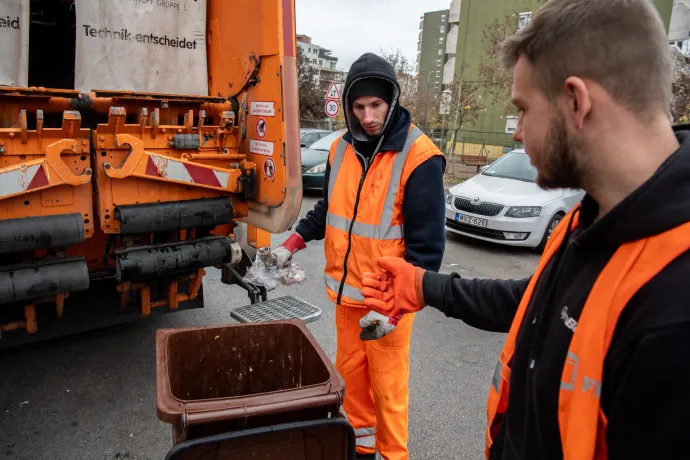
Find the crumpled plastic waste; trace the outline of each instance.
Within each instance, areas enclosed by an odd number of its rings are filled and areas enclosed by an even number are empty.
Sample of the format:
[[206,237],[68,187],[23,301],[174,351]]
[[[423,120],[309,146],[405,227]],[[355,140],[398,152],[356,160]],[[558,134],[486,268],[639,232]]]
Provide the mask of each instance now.
[[269,247],[264,247],[257,250],[256,258],[253,265],[248,269],[246,274],[243,279],[245,282],[265,287],[267,291],[271,291],[276,288],[279,284],[286,285],[302,284],[306,279],[306,273],[301,269],[299,265],[291,261],[283,268],[278,268]]

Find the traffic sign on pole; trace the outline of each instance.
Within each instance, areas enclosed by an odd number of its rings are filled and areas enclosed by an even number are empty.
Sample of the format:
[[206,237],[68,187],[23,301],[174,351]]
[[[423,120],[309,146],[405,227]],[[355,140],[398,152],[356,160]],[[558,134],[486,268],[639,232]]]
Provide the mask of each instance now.
[[327,99],[325,106],[325,110],[326,114],[330,117],[334,117],[338,114],[339,110],[339,105],[337,100],[329,99],[328,101]]
[[341,98],[339,91],[335,82],[332,82],[327,93],[326,94],[326,99],[340,100]]

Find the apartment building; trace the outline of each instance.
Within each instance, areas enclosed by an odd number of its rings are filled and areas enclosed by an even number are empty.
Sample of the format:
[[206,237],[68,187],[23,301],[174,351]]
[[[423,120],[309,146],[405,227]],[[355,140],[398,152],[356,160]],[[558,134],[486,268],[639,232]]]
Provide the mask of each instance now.
[[[517,15],[518,27],[523,27],[531,20],[532,14],[539,8],[540,0],[454,0],[449,3],[449,9],[425,13],[420,22],[417,61],[417,70],[419,82],[419,91],[427,92],[427,83],[429,90],[435,92],[443,91],[445,85],[450,85],[455,77],[462,77],[466,82],[479,83],[479,65],[485,57],[484,31],[496,20],[500,21],[508,15]],[[687,52],[690,35],[683,37],[684,32],[690,27],[690,0],[652,0],[669,30],[672,13],[677,18],[669,35],[670,42]],[[486,99],[481,102],[488,107],[472,129],[478,131],[511,133],[515,130],[516,119],[505,115],[505,106],[499,103],[493,104]]]

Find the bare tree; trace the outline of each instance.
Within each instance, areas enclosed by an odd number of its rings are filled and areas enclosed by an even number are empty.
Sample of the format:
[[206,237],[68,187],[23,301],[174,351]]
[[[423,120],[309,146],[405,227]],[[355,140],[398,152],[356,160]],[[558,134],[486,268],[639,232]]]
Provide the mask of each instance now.
[[483,33],[483,40],[484,52],[478,68],[479,83],[484,88],[491,103],[502,105],[505,115],[514,115],[516,110],[510,101],[513,81],[512,73],[505,70],[501,63],[501,47],[504,40],[516,32],[519,26],[519,16],[516,13],[497,19],[485,26]]
[[316,120],[325,118],[324,107],[324,93],[317,87],[318,75],[318,70],[311,65],[309,60],[298,46],[298,78],[299,96],[300,118]]
[[468,80],[465,76],[466,74],[464,67],[455,77],[452,83],[445,88],[450,91],[451,98],[449,106],[449,113],[447,116],[446,125],[452,129],[473,127],[486,108],[481,102],[481,98],[486,91],[476,82]]
[[401,89],[400,104],[414,112],[418,101],[417,94],[417,80],[414,75],[414,65],[403,55],[401,49],[386,51],[380,49],[380,55],[392,65],[396,72],[396,76]]

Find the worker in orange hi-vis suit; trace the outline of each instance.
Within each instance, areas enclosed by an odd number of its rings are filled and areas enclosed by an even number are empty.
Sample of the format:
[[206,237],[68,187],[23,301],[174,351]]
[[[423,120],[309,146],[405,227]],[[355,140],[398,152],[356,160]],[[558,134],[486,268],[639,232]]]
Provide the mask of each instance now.
[[344,87],[344,108],[348,130],[332,144],[328,157],[324,157],[325,175],[322,198],[299,224],[295,233],[272,252],[280,267],[310,241],[325,239],[325,286],[330,299],[336,304],[337,347],[336,366],[346,383],[344,410],[356,433],[358,458],[408,459],[408,388],[410,339],[414,315],[389,318],[365,308],[361,291],[361,274],[376,269],[376,260],[383,256],[404,257],[410,264],[432,271],[439,271],[445,246],[445,219],[443,179],[445,160],[438,148],[412,123],[410,112],[399,105],[400,89],[393,66],[375,54],[365,54],[353,64]]

